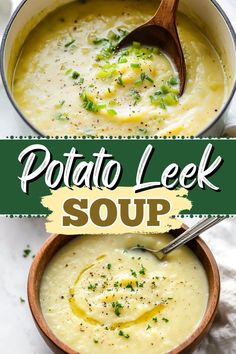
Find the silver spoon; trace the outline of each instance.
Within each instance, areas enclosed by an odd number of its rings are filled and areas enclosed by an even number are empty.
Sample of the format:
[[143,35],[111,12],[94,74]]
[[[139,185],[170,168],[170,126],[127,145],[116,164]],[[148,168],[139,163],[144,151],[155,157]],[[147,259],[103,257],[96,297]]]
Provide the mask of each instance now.
[[226,219],[228,217],[208,217],[210,218],[205,218],[200,221],[195,225],[187,230],[178,237],[173,240],[169,245],[160,250],[156,250],[150,249],[143,247],[141,248],[137,246],[130,249],[131,251],[134,250],[140,249],[151,253],[155,256],[160,260],[164,259],[166,255],[184,245],[190,241],[197,237],[202,233],[211,228],[215,225]]

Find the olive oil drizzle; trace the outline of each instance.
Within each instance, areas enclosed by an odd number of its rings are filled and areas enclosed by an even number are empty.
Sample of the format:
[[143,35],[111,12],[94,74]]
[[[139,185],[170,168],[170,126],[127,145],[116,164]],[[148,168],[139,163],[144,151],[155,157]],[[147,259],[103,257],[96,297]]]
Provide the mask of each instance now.
[[[75,288],[79,283],[83,275],[89,270],[96,266],[96,263],[93,263],[82,270],[78,276],[74,284],[74,287],[70,288],[69,293],[69,303],[72,313],[77,317],[83,320],[89,324],[97,326],[104,326],[105,324],[95,319],[87,314],[78,304],[78,299],[75,298]],[[113,331],[117,329],[124,328],[132,327],[133,325],[140,324],[146,322],[150,320],[154,317],[161,313],[165,306],[162,302],[151,309],[152,310],[147,311],[137,318],[131,321],[125,322],[120,322],[114,323],[108,328]],[[103,260],[107,255],[102,255],[97,258],[96,261],[99,262]]]

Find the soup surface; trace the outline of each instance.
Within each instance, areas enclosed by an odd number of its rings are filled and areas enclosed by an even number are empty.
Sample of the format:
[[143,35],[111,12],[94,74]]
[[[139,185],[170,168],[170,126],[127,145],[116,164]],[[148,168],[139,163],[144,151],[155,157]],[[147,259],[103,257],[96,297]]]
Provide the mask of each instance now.
[[152,248],[165,246],[173,237],[167,235],[145,236],[141,235],[105,236],[81,236],[69,243],[56,254],[48,266],[42,280],[40,295],[41,307],[46,321],[56,336],[70,347],[82,354],[118,353],[159,354],[166,353],[185,341],[194,331],[204,316],[208,300],[208,284],[205,272],[199,261],[189,248],[184,247],[174,252],[161,262],[149,253],[139,250],[133,251],[127,250],[138,244],[141,249],[142,245]]
[[75,1],[60,8],[46,17],[31,33],[23,47],[16,69],[13,86],[15,100],[24,114],[36,128],[47,135],[103,135],[107,136],[148,135],[196,135],[210,123],[222,106],[225,99],[226,81],[220,60],[214,48],[201,31],[184,15],[178,15],[178,29],[187,65],[187,82],[184,95],[179,97],[179,85],[177,73],[169,59],[156,48],[147,48],[136,42],[116,54],[115,49],[117,43],[130,31],[150,18],[156,10],[156,1],[123,0],[112,0],[108,2],[101,0]]

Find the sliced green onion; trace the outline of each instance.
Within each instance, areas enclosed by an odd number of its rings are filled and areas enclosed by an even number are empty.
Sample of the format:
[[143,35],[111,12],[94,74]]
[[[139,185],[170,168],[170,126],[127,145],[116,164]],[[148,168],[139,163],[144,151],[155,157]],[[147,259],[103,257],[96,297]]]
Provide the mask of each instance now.
[[127,63],[128,62],[127,58],[123,57],[120,57],[118,61],[118,63],[122,64],[123,63]]
[[161,86],[160,89],[161,90],[163,94],[168,94],[170,91],[170,87],[169,89],[168,85],[165,85],[165,84]]
[[140,68],[141,66],[141,64],[137,63],[131,63],[130,67],[131,65],[131,68],[137,69],[135,68]]
[[99,112],[102,109],[106,107],[106,104],[99,104],[95,102],[91,99],[90,100],[89,95],[85,90],[80,96],[80,97],[84,104],[83,105],[84,108],[88,111],[95,113]]
[[171,106],[176,105],[178,103],[178,99],[177,96],[171,93],[168,94],[163,98],[166,105]]
[[[138,131],[138,132],[144,134],[142,135],[147,135],[148,132],[147,129],[143,128],[139,128]],[[141,274],[141,273],[140,272],[140,274]]]
[[168,82],[171,86],[174,86],[178,84],[178,79],[176,77],[172,77]]
[[66,114],[64,113],[58,112],[55,117],[56,120],[62,121],[66,120]]
[[125,87],[122,76],[119,76],[117,80],[118,85],[123,86],[121,87]]
[[97,38],[93,40],[93,44],[98,45],[109,42],[109,40],[105,38]]
[[68,75],[72,72],[72,69],[68,69],[65,74]]
[[113,109],[109,109],[108,111],[107,109],[107,113],[111,116],[113,116],[117,115],[117,111]]
[[58,109],[60,108],[65,104],[65,100],[60,100],[62,101],[58,101],[60,102],[55,106],[57,110]]

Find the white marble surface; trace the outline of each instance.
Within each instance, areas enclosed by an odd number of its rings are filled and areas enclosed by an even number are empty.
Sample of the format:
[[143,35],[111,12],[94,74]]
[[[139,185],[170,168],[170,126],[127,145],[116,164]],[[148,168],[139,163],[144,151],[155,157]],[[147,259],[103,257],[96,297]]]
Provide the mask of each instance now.
[[[0,354],[52,354],[36,331],[27,303],[20,303],[20,297],[27,299],[26,290],[28,270],[32,261],[32,257],[23,258],[22,253],[28,243],[35,254],[47,237],[44,226],[45,219],[24,219],[26,220],[0,218],[0,300],[0,319],[1,324],[0,337]],[[197,350],[197,354],[236,354],[236,286],[233,281],[236,277],[236,259],[235,255],[236,243],[236,238],[234,234],[236,227],[236,219],[226,221],[220,225],[216,226],[213,231],[207,232],[204,238],[208,243],[214,254],[219,264],[222,280],[222,290],[221,303],[217,319],[211,332]],[[32,131],[17,117],[0,85],[0,138],[10,135],[32,135]],[[219,0],[232,20],[236,23],[236,0]],[[7,9],[7,0],[0,0],[0,14],[3,15],[2,9]],[[236,98],[232,107],[231,120],[236,114]],[[13,0],[13,8],[19,1]],[[185,221],[189,224],[195,221]],[[0,23],[0,35],[2,28]]]

